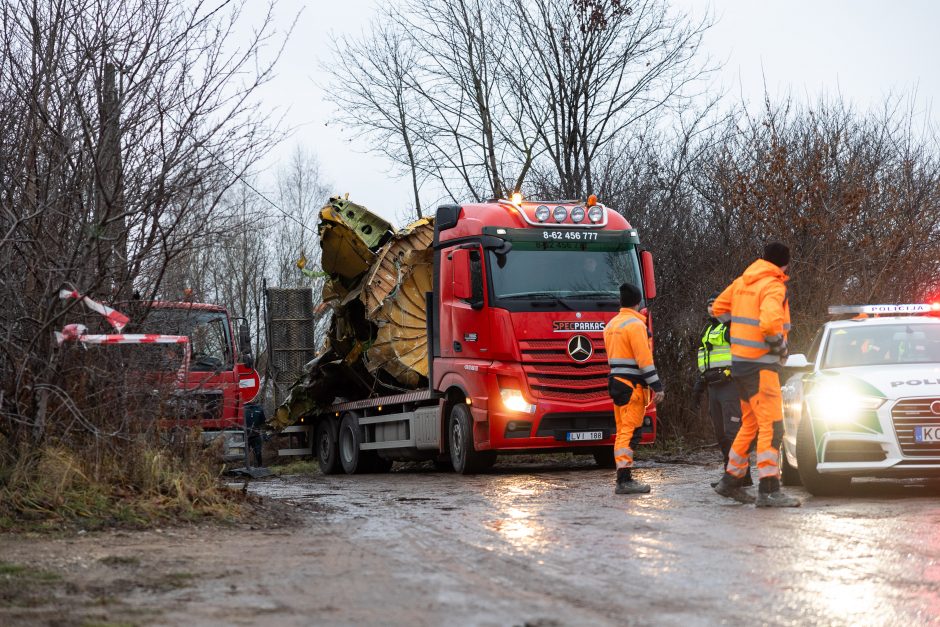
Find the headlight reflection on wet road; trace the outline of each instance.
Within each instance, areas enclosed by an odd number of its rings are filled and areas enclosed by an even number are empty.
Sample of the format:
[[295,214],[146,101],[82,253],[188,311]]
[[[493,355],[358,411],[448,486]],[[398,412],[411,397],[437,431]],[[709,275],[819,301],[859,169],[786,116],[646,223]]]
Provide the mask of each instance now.
[[550,482],[530,476],[505,476],[497,479],[487,493],[488,499],[499,517],[484,523],[486,527],[495,532],[513,548],[527,552],[539,552],[544,550],[547,542],[544,526],[541,520],[544,491],[554,488]]
[[826,514],[815,514],[802,521],[807,533],[796,536],[792,547],[781,562],[790,562],[784,570],[798,575],[790,578],[786,586],[819,616],[839,617],[853,624],[892,624],[898,620],[895,610],[896,600],[886,595],[895,587],[884,583],[896,577],[897,563],[889,563],[895,553],[882,549],[886,533],[892,533],[889,525],[873,525],[870,519],[837,518]]

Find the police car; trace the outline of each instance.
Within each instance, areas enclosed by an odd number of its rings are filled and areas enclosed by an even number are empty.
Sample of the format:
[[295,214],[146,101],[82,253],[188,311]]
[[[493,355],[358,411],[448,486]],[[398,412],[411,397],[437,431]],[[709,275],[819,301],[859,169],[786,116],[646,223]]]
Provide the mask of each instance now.
[[785,433],[781,454],[782,479],[785,485],[803,485],[813,495],[831,495],[844,491],[854,477],[940,477],[940,302],[930,304],[845,306],[829,308],[830,315],[855,315],[850,319],[828,321],[819,331],[806,355],[793,354],[784,366],[797,371],[782,385]]

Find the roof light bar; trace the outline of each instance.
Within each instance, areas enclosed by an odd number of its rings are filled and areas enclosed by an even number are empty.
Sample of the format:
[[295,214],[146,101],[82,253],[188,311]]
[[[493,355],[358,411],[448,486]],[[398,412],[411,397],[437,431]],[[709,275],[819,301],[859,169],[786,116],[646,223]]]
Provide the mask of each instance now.
[[931,304],[923,303],[918,304],[884,304],[862,305],[851,305],[829,306],[828,311],[829,315],[858,314],[884,315],[887,314],[917,314],[935,312],[940,311],[940,304],[936,303]]

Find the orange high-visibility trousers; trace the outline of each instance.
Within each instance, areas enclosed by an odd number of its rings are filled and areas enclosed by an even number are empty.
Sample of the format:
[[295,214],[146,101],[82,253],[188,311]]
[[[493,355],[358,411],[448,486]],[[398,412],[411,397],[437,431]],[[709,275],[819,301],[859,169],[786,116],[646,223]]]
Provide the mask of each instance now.
[[644,386],[639,386],[618,377],[618,380],[633,388],[633,392],[629,401],[626,405],[620,406],[615,405],[614,409],[617,432],[614,445],[614,455],[617,469],[633,467],[634,461],[633,440],[636,430],[642,426],[645,414],[645,410],[649,403],[650,397],[649,389]]
[[783,414],[782,397],[778,373],[774,370],[762,369],[744,376],[733,377],[741,397],[742,421],[740,429],[732,445],[726,472],[736,477],[744,478],[749,465],[748,455],[753,439],[757,437],[757,460],[759,479],[779,477],[778,455],[783,435]]

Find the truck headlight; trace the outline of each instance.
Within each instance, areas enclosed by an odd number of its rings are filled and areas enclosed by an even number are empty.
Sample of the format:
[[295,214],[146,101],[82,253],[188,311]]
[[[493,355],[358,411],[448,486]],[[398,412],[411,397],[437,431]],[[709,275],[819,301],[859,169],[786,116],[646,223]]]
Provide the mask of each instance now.
[[884,404],[885,399],[860,393],[852,387],[841,383],[829,383],[821,386],[812,392],[809,398],[812,417],[830,423],[850,423],[858,419],[863,412],[876,410]]
[[544,222],[550,218],[551,212],[548,206],[540,205],[535,209],[535,215],[539,222]]
[[600,222],[603,217],[603,209],[597,205],[591,207],[588,211],[588,216],[591,222],[596,223]]
[[508,410],[525,413],[534,414],[536,410],[536,405],[529,403],[520,390],[515,388],[504,388],[500,387],[500,393],[503,404]]
[[580,206],[577,206],[572,209],[570,214],[572,222],[579,223],[583,221],[585,217],[585,212],[584,208]]

